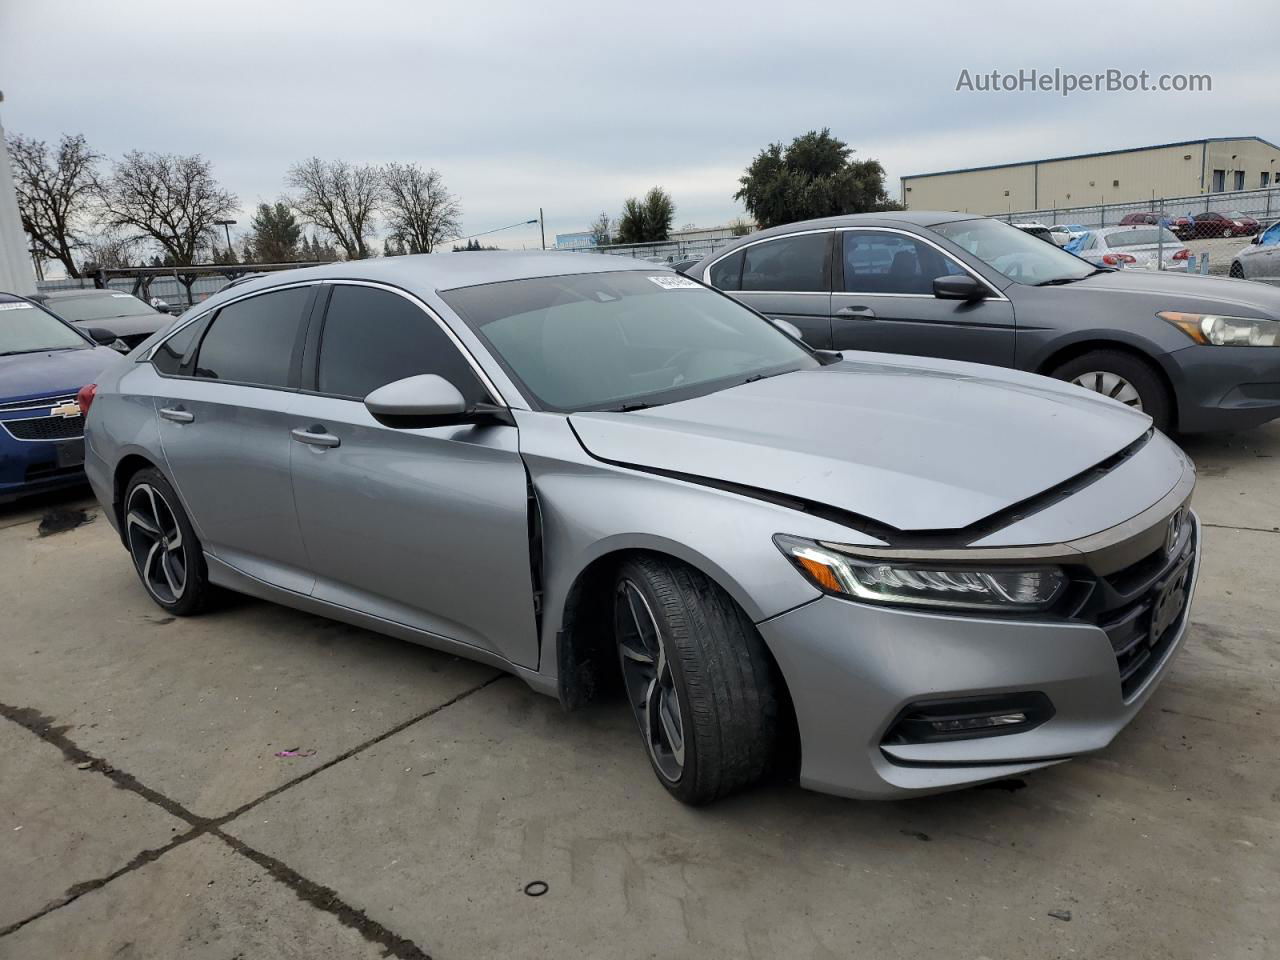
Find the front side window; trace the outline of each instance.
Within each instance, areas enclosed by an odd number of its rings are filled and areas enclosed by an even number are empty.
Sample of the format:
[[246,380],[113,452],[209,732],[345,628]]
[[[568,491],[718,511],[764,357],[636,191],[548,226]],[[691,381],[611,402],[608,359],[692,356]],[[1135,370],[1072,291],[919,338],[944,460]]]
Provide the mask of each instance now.
[[964,268],[929,245],[902,234],[870,231],[845,231],[843,235],[844,290],[851,293],[932,295],[934,279],[945,275],[966,274]]
[[613,271],[508,281],[445,291],[440,295],[479,336],[528,397],[544,409],[567,412],[653,405],[708,394],[752,379],[819,366],[812,354],[757,314],[731,299],[677,274],[648,275],[645,271]]
[[960,247],[1009,279],[1026,284],[1066,283],[1081,279],[1095,271],[1094,267],[1055,245],[1046,243],[1003,222],[988,218],[946,222],[932,226],[931,230]]
[[1280,244],[1280,223],[1276,223],[1267,229],[1260,240],[1260,245],[1275,245]]
[[491,399],[462,354],[432,318],[407,299],[389,291],[359,286],[339,285],[333,290],[322,333],[317,371],[318,392],[360,400],[381,386],[415,375],[438,374],[454,385],[470,405]]
[[744,248],[744,260],[740,290],[744,291],[807,292],[828,292],[828,231],[783,237],[754,244]]
[[0,295],[0,356],[72,349],[88,348],[90,344],[79,334],[57,318],[29,302],[10,298]]
[[222,308],[213,319],[200,345],[195,364],[194,376],[268,387],[286,387],[290,385],[290,373],[304,318],[304,311],[311,294],[311,287],[299,287],[257,295]]

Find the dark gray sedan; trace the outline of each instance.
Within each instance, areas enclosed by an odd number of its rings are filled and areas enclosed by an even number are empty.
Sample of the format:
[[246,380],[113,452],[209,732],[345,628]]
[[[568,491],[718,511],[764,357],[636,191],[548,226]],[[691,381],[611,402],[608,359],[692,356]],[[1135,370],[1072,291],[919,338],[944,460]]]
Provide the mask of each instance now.
[[1100,268],[997,220],[966,214],[912,211],[840,217],[789,224],[743,238],[688,269],[688,274],[716,286],[771,318],[788,321],[816,348],[911,354],[994,364],[1057,377],[1087,387],[1149,414],[1161,429],[1185,432],[1248,428],[1280,416],[1280,308],[1280,291],[1265,285],[1220,278]]

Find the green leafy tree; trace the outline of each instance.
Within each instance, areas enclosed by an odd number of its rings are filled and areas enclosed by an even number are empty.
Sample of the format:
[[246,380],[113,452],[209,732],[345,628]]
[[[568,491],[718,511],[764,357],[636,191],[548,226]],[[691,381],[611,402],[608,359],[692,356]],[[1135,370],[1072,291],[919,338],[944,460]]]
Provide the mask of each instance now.
[[669,194],[660,187],[654,186],[643,199],[627,198],[624,202],[623,210],[616,223],[616,242],[621,243],[650,243],[668,240],[675,215],[675,206]]
[[304,259],[299,246],[302,235],[302,228],[289,205],[283,201],[272,204],[260,203],[250,224],[251,232],[247,242],[251,244],[256,260],[262,263],[281,263]]
[[759,153],[739,180],[741,187],[733,199],[740,200],[761,228],[813,218],[902,208],[888,198],[883,166],[875,159],[852,160],[853,150],[824,128],[796,138],[787,147],[780,143],[771,144]]
[[452,248],[452,252],[466,252],[493,251],[501,249],[495,246],[488,246],[482,245],[477,239],[470,239],[460,246],[455,244]]

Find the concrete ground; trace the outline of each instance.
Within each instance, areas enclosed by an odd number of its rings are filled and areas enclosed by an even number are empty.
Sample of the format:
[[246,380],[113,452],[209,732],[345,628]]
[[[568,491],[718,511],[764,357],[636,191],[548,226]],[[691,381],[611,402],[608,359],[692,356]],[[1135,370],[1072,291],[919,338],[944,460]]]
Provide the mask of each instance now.
[[[678,806],[654,781],[622,703],[571,715],[494,670],[261,602],[239,599],[197,619],[171,620],[146,599],[113,532],[81,492],[0,510],[0,959],[20,958],[675,957],[1219,958],[1280,956],[1280,769],[1276,721],[1280,704],[1280,424],[1246,434],[1186,440],[1202,472],[1196,504],[1205,523],[1205,564],[1188,642],[1170,676],[1137,720],[1104,753],[989,788],[891,804],[837,800],[776,783],[697,811]],[[42,517],[84,507],[91,522],[41,536]],[[542,897],[523,892],[535,880],[548,885]]]

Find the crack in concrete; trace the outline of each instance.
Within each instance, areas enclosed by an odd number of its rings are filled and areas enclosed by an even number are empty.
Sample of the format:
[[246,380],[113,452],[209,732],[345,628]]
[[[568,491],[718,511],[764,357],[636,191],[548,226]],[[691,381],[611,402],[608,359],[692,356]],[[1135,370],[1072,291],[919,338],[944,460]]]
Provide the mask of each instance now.
[[1211,523],[1202,521],[1202,526],[1217,529],[1223,529],[1252,532],[1258,532],[1270,534],[1280,533],[1280,528],[1276,527],[1268,528]]
[[299,874],[280,861],[219,829],[257,806],[493,684],[509,675],[499,673],[443,702],[368,739],[320,765],[219,817],[207,818],[195,814],[180,803],[140,782],[136,777],[87,752],[67,736],[70,725],[58,726],[55,719],[28,707],[14,707],[0,702],[0,715],[61,750],[65,760],[76,765],[90,764],[90,769],[106,776],[119,788],[131,791],[192,827],[160,847],[143,850],[123,866],[106,875],[73,885],[60,897],[49,902],[37,912],[0,929],[0,939],[155,860],[166,853],[204,835],[214,836],[263,868],[279,882],[290,888],[299,899],[334,916],[337,920],[383,948],[385,955],[403,960],[432,960],[429,955],[409,939],[401,937],[342,900],[338,893]]

